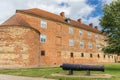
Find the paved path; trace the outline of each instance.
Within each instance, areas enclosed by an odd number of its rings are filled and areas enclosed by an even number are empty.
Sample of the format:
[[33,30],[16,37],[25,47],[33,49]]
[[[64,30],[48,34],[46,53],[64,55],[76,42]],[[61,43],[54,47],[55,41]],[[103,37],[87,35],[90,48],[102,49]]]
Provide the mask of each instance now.
[[38,78],[31,77],[27,77],[19,76],[8,75],[0,74],[0,80],[55,80],[53,79],[40,78],[36,77]]

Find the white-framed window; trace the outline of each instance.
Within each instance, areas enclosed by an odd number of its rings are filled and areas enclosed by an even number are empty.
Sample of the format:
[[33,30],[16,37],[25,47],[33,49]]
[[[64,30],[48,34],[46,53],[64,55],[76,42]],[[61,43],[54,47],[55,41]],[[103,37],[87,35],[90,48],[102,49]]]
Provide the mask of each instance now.
[[92,36],[91,32],[88,32],[88,38],[91,38]]
[[72,34],[73,34],[73,28],[71,27],[69,27],[69,33]]
[[102,36],[102,41],[104,41],[104,36]]
[[96,40],[98,40],[98,35],[94,36],[96,37]]
[[80,47],[83,48],[84,48],[84,41],[80,41]]
[[47,21],[45,20],[41,20],[41,27],[43,28],[47,28]]
[[92,44],[93,43],[89,42],[88,47],[91,48],[92,48]]
[[100,47],[100,45],[98,44],[96,44],[96,49],[99,49]]
[[83,32],[84,31],[80,30],[79,31],[80,36],[83,36]]
[[46,35],[45,34],[41,34],[40,37],[40,41],[41,43],[45,43],[46,41]]
[[69,39],[69,46],[74,46],[74,40],[73,39]]

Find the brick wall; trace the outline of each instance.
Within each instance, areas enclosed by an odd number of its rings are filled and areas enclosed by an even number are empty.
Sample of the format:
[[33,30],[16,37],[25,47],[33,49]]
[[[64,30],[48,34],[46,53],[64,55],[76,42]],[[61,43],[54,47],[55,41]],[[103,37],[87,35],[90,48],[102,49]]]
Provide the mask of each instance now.
[[35,30],[31,28],[19,26],[1,26],[0,29],[0,36],[1,34],[0,39],[0,66],[3,67],[3,66],[6,67],[19,67],[34,66],[38,65],[39,61],[38,63],[39,56],[38,58],[39,54],[39,33]]
[[[33,15],[29,15],[24,13],[15,13],[18,14],[25,18],[26,20],[34,29],[26,27],[18,26],[10,26],[0,27],[0,35],[0,64],[2,65],[15,67],[16,66],[24,67],[31,66],[40,66],[47,65],[45,66],[55,65],[59,65],[66,62],[71,63],[93,64],[114,63],[115,61],[115,60],[113,56],[108,57],[108,55],[105,56],[105,58],[104,58],[104,54],[101,50],[101,48],[97,49],[96,46],[96,44],[101,44],[105,45],[107,44],[103,41],[102,40],[102,35],[101,34],[91,32],[92,36],[91,38],[88,38],[88,31],[78,28],[77,28],[66,23],[66,24],[61,23],[44,18],[40,17],[37,17]],[[42,34],[46,34],[46,39],[47,39],[45,43],[41,43],[40,40],[40,36],[39,32]],[[47,28],[43,29],[40,24],[41,20],[47,20]],[[71,37],[74,41],[74,46],[69,46],[69,39],[71,39]],[[72,27],[73,29],[73,34],[69,34],[69,27]],[[84,41],[84,48],[81,48],[80,45],[80,41]],[[93,45],[92,49],[91,50],[88,46],[88,44],[90,41]],[[79,30],[82,30],[83,32],[83,36],[80,36]],[[45,55],[41,55],[41,51],[45,51]],[[95,39],[96,34],[98,34],[98,40]],[[81,53],[85,54],[83,55],[85,56],[81,57]],[[90,54],[92,54],[92,57],[90,57]],[[99,57],[98,59],[98,55],[99,53]],[[72,52],[72,57],[71,55]]]
[[[88,38],[88,32],[90,32],[79,28],[73,27],[75,26],[70,26],[69,24],[65,24],[53,21],[40,17],[36,17],[32,15],[23,14],[19,13],[20,14],[25,17],[27,18],[28,22],[38,30],[41,34],[45,34],[47,35],[47,39],[46,43],[40,43],[40,51],[43,50],[45,51],[45,55],[43,56],[39,56],[40,60],[39,63],[41,65],[59,65],[65,62],[74,63],[94,64],[107,63],[114,63],[115,60],[114,57],[106,57],[108,56],[107,54],[105,58],[104,56],[104,54],[101,50],[101,48],[97,49],[96,46],[96,44],[105,45],[107,44],[103,41],[102,42],[102,37],[103,35],[97,33],[95,33],[91,32],[92,36],[91,38]],[[40,25],[41,20],[47,20],[47,28],[44,28],[46,29],[41,28],[41,23]],[[74,46],[70,47],[69,44],[69,39],[72,39],[70,38],[74,39]],[[83,40],[84,42],[84,48],[81,48],[80,45],[80,41]],[[69,27],[72,27],[73,29],[73,34],[69,34]],[[88,44],[90,41],[93,45],[92,49],[91,50],[88,46]],[[83,32],[83,36],[80,36],[79,30],[82,30]],[[98,35],[98,40],[95,39],[96,34]],[[70,57],[70,53],[73,53],[73,57]],[[81,53],[84,53],[84,57],[81,57]],[[92,54],[92,58],[90,58],[90,54]],[[98,53],[100,57],[98,59]],[[90,27],[89,25],[88,27]]]

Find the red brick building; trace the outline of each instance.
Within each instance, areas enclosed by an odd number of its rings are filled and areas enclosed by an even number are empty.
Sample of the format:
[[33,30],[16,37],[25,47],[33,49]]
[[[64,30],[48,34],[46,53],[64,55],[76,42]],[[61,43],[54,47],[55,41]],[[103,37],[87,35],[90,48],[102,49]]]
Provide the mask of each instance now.
[[2,24],[0,26],[0,65],[7,67],[28,67],[41,66],[43,65],[48,66],[59,65],[65,62],[70,63],[94,64],[107,63],[114,63],[115,61],[115,56],[113,55],[105,55],[101,50],[101,45],[107,45],[104,41],[105,36],[101,34],[97,27],[98,26],[93,27],[93,24],[86,25],[82,23],[81,18],[76,21],[69,18],[66,18],[64,12],[61,12],[60,15],[57,15],[49,12],[34,8],[35,9],[23,10],[17,10],[15,14],[10,18]]

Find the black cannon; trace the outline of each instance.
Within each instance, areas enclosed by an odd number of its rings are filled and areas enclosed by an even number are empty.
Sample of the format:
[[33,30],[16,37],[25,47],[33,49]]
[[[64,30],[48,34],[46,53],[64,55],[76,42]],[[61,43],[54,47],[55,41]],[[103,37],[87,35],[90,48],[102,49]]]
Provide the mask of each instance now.
[[63,63],[60,67],[64,70],[69,70],[69,75],[72,75],[73,74],[73,70],[76,71],[82,71],[86,70],[88,72],[85,74],[89,76],[90,75],[90,71],[103,71],[104,73],[104,66],[93,65],[89,65],[75,64]]

